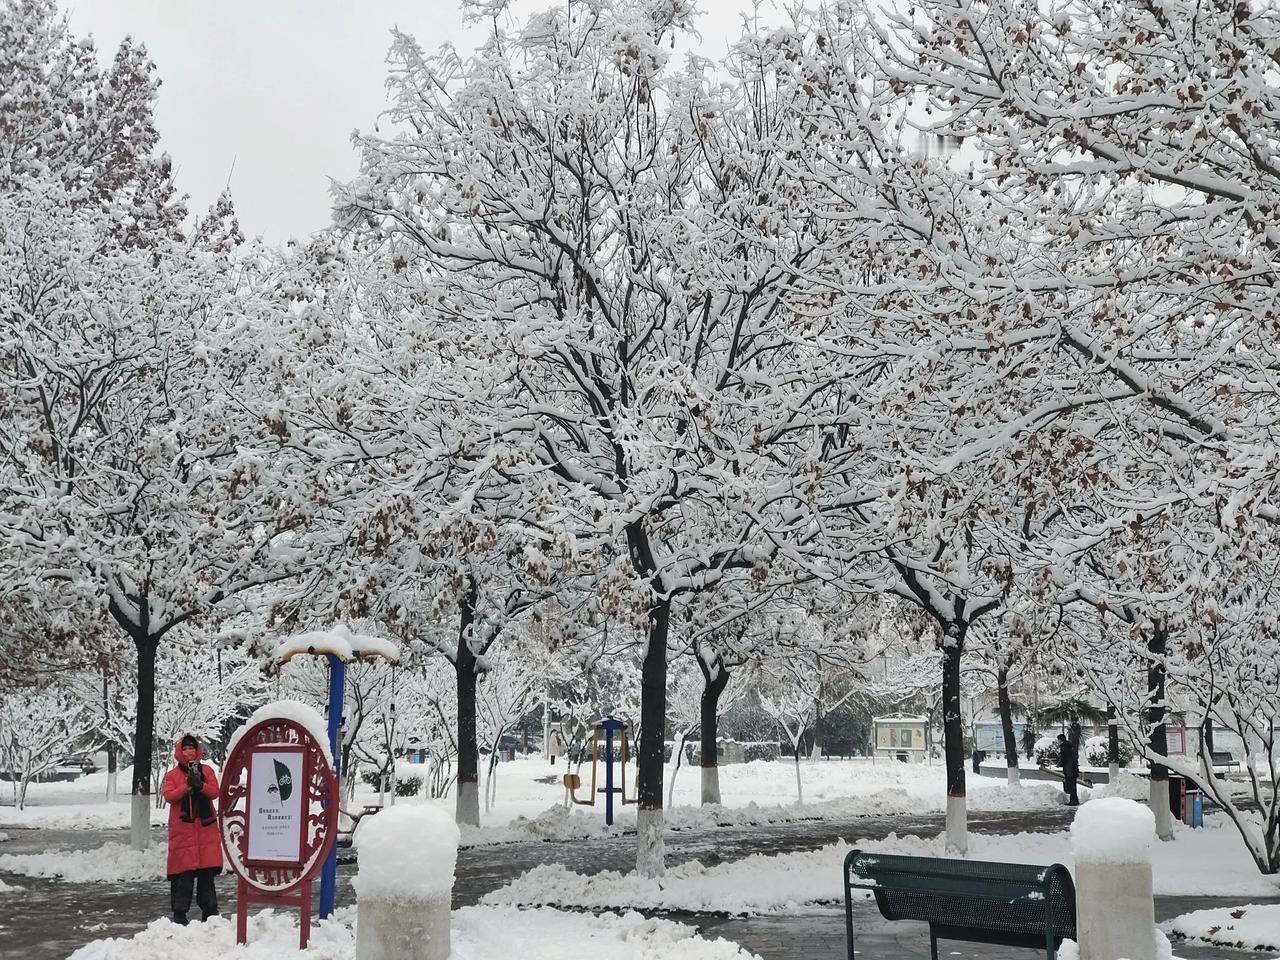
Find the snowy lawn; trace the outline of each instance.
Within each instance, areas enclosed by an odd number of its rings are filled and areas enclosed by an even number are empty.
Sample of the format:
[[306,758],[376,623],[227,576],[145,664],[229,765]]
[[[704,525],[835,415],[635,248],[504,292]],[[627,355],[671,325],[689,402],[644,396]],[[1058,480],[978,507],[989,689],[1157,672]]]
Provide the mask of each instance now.
[[[755,956],[724,939],[704,940],[689,926],[663,920],[647,919],[635,913],[592,915],[543,909],[527,911],[482,906],[459,909],[452,914],[452,960],[506,960],[517,956],[525,960],[684,960],[751,960]],[[132,938],[115,938],[91,942],[73,953],[68,960],[170,960],[174,957],[198,956],[203,960],[291,960],[297,956],[298,929],[296,915],[267,910],[250,918],[247,947],[235,945],[234,919],[214,918],[207,923],[180,927],[165,919],[155,921]],[[354,910],[345,908],[313,929],[307,955],[310,960],[353,960],[355,955]]]
[[[600,908],[683,909],[738,915],[787,913],[800,908],[837,903],[842,900],[841,870],[844,857],[852,848],[919,856],[945,856],[945,837],[924,838],[892,835],[884,840],[832,844],[819,850],[770,856],[756,855],[741,860],[709,866],[693,861],[670,869],[657,881],[611,871],[586,877],[559,865],[541,865],[484,898],[486,904],[555,905]],[[1175,842],[1153,845],[1153,877],[1155,892],[1161,895],[1280,896],[1280,879],[1259,875],[1234,829],[1222,818],[1211,818],[1206,829],[1194,830],[1180,826]],[[1073,868],[1068,831],[1052,833],[1026,833],[1004,836],[970,834],[971,859],[1043,864],[1059,862]]]
[[[125,768],[117,774],[119,794],[113,803],[106,800],[107,773],[101,771],[72,780],[30,784],[26,804],[21,811],[12,805],[5,791],[0,788],[0,825],[23,827],[45,827],[63,829],[116,829],[130,827],[130,797],[128,793],[132,773],[130,768]],[[167,820],[167,809],[153,807],[150,812],[152,825],[163,825]]]
[[1248,904],[1243,906],[1208,909],[1185,914],[1165,923],[1163,928],[1177,939],[1203,944],[1262,952],[1274,952],[1280,950],[1280,904]]
[[[945,772],[940,764],[908,764],[870,759],[801,761],[805,803],[796,804],[794,764],[790,759],[725,765],[719,768],[723,805],[701,808],[699,769],[685,767],[677,775],[673,806],[665,812],[668,830],[902,814],[924,815],[942,813],[945,808]],[[498,767],[498,800],[493,810],[483,814],[481,828],[463,828],[463,846],[537,839],[578,839],[635,831],[635,807],[616,808],[614,829],[604,827],[602,806],[575,806],[564,812],[563,759],[554,769],[537,756],[501,763]],[[1003,778],[968,776],[971,811],[1012,811],[1053,807],[1065,801],[1060,786],[1047,782],[1026,782],[1019,788],[1009,788]],[[376,801],[376,793],[360,790],[355,805]],[[584,797],[590,784],[590,766],[581,767]],[[634,768],[628,768],[628,791],[634,781]]]

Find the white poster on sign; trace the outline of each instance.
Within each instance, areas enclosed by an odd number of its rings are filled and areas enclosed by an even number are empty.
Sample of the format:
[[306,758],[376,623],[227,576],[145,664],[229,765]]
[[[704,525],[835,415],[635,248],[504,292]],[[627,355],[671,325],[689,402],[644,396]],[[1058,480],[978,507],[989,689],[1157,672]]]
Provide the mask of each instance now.
[[302,836],[303,753],[264,751],[252,754],[250,776],[247,858],[252,861],[280,861],[295,862],[299,859]]

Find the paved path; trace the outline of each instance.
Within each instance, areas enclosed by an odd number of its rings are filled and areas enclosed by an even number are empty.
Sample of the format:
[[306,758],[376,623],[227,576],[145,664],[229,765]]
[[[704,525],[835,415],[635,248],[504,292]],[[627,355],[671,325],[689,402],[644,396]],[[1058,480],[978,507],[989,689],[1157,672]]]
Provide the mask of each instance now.
[[[5,960],[62,960],[81,944],[107,936],[130,936],[155,917],[167,915],[167,886],[162,882],[111,884],[77,884],[7,875],[2,879],[25,887],[25,892],[0,898],[0,959]],[[731,827],[708,831],[679,831],[668,835],[668,860],[673,863],[694,859],[710,862],[734,860],[750,854],[816,849],[842,838],[880,838],[892,833],[934,836],[943,828],[941,816],[864,818],[755,827]],[[573,842],[529,842],[460,850],[454,901],[456,906],[471,904],[512,878],[540,863],[561,863],[581,873],[630,869],[634,861],[634,842],[627,837]],[[841,960],[845,955],[842,913],[836,908],[793,916],[738,919],[697,915],[674,917],[708,933],[736,941],[767,960]],[[924,960],[928,955],[928,940],[913,923],[886,924],[869,904],[858,908],[859,955],[897,960]],[[0,853],[29,853],[51,848],[93,848],[110,841],[127,842],[128,831],[8,830],[12,839],[0,846]],[[1007,833],[1060,830],[1070,819],[1071,811],[1059,809],[1021,813],[973,813],[969,822],[976,833]],[[984,960],[1029,960],[1031,953],[966,944],[947,944],[942,957],[975,957]],[[1158,897],[1157,912],[1162,919],[1218,902]],[[217,881],[223,912],[233,912],[234,879],[224,876]],[[355,903],[349,880],[355,867],[340,869],[338,905]],[[1178,954],[1191,960],[1242,955],[1236,952],[1180,948]],[[163,830],[156,830],[155,843],[164,843]]]

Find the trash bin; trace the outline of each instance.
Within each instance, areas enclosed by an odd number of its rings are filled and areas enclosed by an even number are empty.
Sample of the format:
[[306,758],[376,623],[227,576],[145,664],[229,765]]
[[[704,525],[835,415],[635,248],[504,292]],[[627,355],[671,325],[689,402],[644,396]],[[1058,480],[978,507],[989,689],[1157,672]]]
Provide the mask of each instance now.
[[1186,794],[1186,803],[1187,817],[1186,822],[1193,828],[1203,828],[1203,793],[1198,789],[1187,789]]
[[1168,779],[1169,787],[1169,800],[1170,810],[1174,818],[1181,821],[1186,821],[1186,800],[1187,796],[1186,779],[1182,776],[1170,774]]

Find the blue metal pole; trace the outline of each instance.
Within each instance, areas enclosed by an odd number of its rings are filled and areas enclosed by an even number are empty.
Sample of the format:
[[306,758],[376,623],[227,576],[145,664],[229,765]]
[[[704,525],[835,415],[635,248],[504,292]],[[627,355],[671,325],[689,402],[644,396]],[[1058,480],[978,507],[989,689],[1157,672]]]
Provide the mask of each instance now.
[[[344,705],[345,673],[345,663],[332,653],[326,654],[329,665],[329,693],[327,726],[328,738],[338,790],[338,796],[341,797],[341,783],[340,754],[338,739]],[[329,853],[322,870],[319,915],[321,919],[327,918],[334,912],[336,901],[336,882],[337,848],[336,842]],[[336,796],[334,802],[339,802]]]
[[613,725],[607,717],[602,724],[605,737],[605,792],[606,798],[605,803],[606,825],[613,826]]

